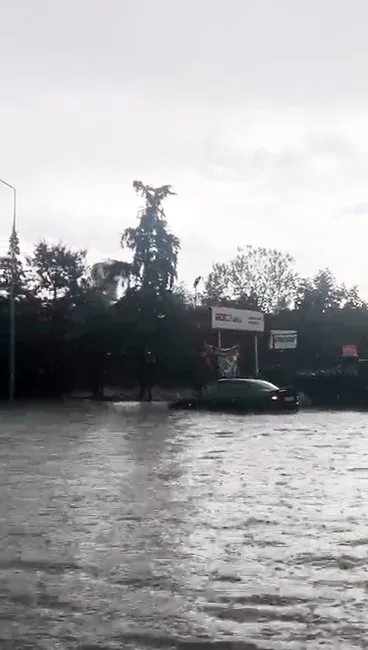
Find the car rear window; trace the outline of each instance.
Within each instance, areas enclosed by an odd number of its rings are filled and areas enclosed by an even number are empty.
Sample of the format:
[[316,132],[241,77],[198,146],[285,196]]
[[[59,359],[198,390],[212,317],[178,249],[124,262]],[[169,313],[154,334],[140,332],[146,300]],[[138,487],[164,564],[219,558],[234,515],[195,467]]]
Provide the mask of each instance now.
[[278,387],[270,382],[263,380],[249,380],[245,383],[249,383],[249,384],[264,390],[278,390]]

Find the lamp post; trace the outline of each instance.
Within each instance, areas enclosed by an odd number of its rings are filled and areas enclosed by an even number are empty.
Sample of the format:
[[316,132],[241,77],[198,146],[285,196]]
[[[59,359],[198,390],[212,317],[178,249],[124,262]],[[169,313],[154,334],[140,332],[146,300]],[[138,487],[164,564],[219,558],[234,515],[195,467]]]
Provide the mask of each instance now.
[[[9,337],[9,401],[12,402],[15,396],[15,273],[15,252],[13,242],[11,242],[10,251],[10,285],[9,296],[10,300]],[[11,239],[16,235],[16,219],[17,195],[15,187],[4,180],[0,178],[0,183],[11,189],[13,193],[13,214]]]

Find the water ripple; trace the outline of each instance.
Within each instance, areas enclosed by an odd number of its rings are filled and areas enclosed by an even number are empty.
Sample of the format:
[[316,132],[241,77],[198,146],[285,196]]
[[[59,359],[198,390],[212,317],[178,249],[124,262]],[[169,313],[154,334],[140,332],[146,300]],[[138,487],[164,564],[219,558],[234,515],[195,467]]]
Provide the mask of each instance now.
[[0,649],[101,650],[160,648],[187,650],[260,650],[338,648],[365,648],[368,635],[368,582],[367,559],[368,533],[366,415],[362,413],[306,412],[291,415],[239,417],[192,413],[168,413],[163,405],[124,405],[105,407],[78,404],[38,409],[27,407],[2,412],[0,435]]

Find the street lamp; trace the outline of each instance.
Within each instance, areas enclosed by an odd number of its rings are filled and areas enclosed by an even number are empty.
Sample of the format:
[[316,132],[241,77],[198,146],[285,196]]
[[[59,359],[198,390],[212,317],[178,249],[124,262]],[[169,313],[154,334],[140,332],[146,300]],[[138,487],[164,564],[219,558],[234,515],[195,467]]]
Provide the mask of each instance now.
[[[10,287],[9,296],[10,300],[9,343],[9,401],[12,402],[15,396],[15,272],[15,255],[14,242],[12,242],[10,248]],[[4,180],[0,178],[0,183],[11,189],[13,193],[13,205],[12,238],[16,235],[16,216],[17,196],[15,187]]]

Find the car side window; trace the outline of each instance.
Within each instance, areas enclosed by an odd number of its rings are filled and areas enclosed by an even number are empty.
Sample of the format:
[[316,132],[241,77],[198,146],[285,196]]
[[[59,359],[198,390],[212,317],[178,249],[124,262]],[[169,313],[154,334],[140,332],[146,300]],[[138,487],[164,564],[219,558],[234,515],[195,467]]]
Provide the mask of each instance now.
[[248,382],[244,384],[244,388],[243,390],[245,395],[253,396],[255,395],[259,395],[262,391],[262,387],[261,389],[259,385],[249,382]]
[[244,388],[238,384],[229,382],[225,382],[223,383],[219,382],[208,385],[204,390],[203,395],[205,399],[231,399],[241,397],[243,397],[245,393]]
[[253,398],[261,397],[266,393],[271,391],[276,388],[267,382],[257,382],[251,380],[247,381],[238,381],[214,382],[206,386],[202,391],[202,395],[205,400],[220,399],[218,400]]
[[252,390],[250,388],[249,384],[245,382],[234,382],[231,386],[231,393],[233,398],[241,399],[251,395],[253,394]]
[[277,388],[268,382],[263,382],[261,381],[257,382],[253,381],[249,381],[248,383],[247,381],[247,390],[248,394],[255,395],[261,395],[265,393],[269,392]]

